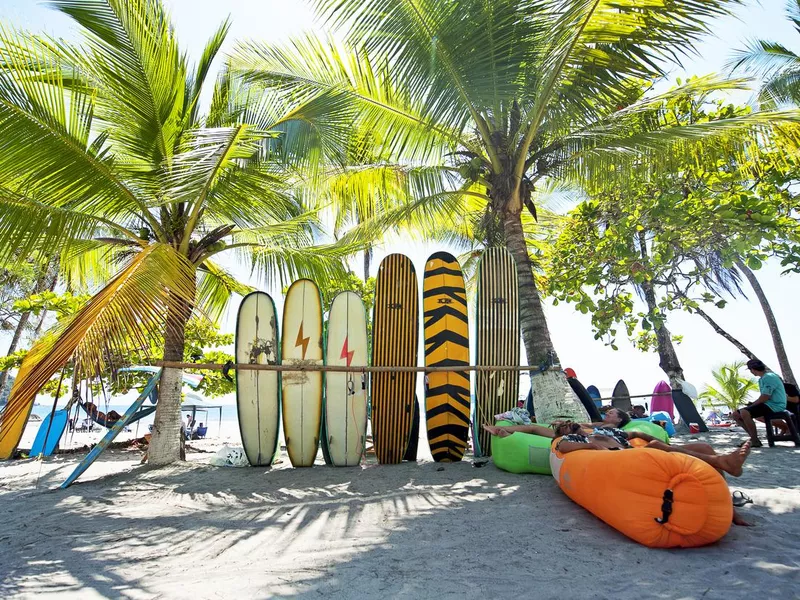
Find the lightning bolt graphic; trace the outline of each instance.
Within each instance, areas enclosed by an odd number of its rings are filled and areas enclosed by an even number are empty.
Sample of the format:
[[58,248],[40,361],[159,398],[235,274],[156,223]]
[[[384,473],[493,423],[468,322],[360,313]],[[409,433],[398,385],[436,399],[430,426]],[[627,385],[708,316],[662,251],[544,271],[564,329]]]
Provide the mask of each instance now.
[[307,348],[311,337],[303,337],[303,323],[301,322],[295,344],[295,347],[299,347],[302,346],[302,358],[305,359]]
[[348,344],[348,339],[346,336],[340,357],[343,359],[347,358],[347,367],[351,366],[351,364],[355,351],[349,351]]

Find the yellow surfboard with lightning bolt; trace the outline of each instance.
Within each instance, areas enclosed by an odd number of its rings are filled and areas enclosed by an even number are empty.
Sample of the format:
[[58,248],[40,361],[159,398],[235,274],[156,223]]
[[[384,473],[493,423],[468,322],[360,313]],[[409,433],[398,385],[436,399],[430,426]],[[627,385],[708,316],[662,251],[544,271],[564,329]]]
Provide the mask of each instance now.
[[[322,412],[323,373],[319,371],[283,371],[282,376],[282,409],[284,433],[288,454],[293,467],[312,467],[318,452]],[[323,365],[322,322],[322,304],[319,289],[313,281],[302,278],[291,285],[286,295],[283,313],[281,355],[283,365]]]

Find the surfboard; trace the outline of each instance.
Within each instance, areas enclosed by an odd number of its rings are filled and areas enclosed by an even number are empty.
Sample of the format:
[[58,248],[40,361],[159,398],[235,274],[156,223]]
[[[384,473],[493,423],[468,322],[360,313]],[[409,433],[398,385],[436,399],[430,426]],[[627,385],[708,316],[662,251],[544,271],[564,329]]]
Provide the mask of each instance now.
[[[423,310],[426,367],[464,366],[469,365],[469,336],[468,311],[464,278],[458,261],[450,253],[438,252],[430,256],[426,264],[423,281]],[[452,462],[461,460],[467,448],[470,419],[470,377],[468,371],[428,372],[425,379],[426,416],[428,444],[435,462]]]
[[[477,278],[478,282],[476,318],[476,364],[480,366],[519,366],[520,360],[519,295],[515,260],[505,248],[490,248],[484,252],[479,262]],[[473,417],[473,436],[475,457],[491,455],[491,436],[480,427],[481,423],[493,423],[495,415],[516,407],[519,390],[519,371],[478,371],[476,375],[475,406]]]
[[58,446],[67,424],[69,411],[67,410],[58,410],[47,414],[40,425],[29,455],[31,457],[36,457],[40,455],[49,456],[55,451]]
[[419,444],[420,422],[420,411],[418,398],[415,393],[414,402],[412,424],[407,447],[402,460],[414,462],[418,459],[417,458]]
[[[269,466],[279,450],[278,442],[280,419],[280,373],[273,371],[237,370],[236,379],[237,412],[242,442],[248,460],[252,466]],[[279,334],[275,306],[271,297],[263,292],[251,292],[243,300],[238,311],[235,342],[235,355],[237,363],[277,365],[280,361]]]
[[[419,315],[417,280],[415,269],[410,259],[400,254],[391,254],[383,259],[377,272],[373,325],[372,366],[376,367],[391,366],[417,366]],[[395,464],[401,462],[408,448],[414,413],[416,376],[415,372],[375,372],[372,378],[371,395],[373,440],[377,460],[384,464]]]
[[658,412],[667,412],[674,421],[674,402],[671,393],[672,390],[670,384],[664,381],[660,381],[654,388],[650,408],[650,414]]
[[162,372],[160,369],[157,373],[152,376],[141,393],[121,418],[116,421],[107,432],[98,444],[94,446],[68,477],[59,488],[64,489],[70,486],[80,475],[84,473],[99,456],[127,426],[154,389],[161,376]]
[[595,404],[598,409],[602,406],[602,401],[600,400],[602,397],[598,388],[593,385],[587,386],[587,391],[590,396],[593,400]]
[[577,378],[566,378],[573,391],[581,402],[586,410],[592,422],[601,422],[603,419],[594,401],[584,387]]
[[[323,447],[332,466],[355,466],[359,464],[365,449],[367,422],[368,377],[366,373],[349,373],[328,372],[325,379],[325,410],[324,427],[325,435]],[[329,314],[326,345],[326,364],[340,366],[366,366],[368,362],[367,323],[364,305],[360,297],[354,292],[340,292],[334,299]]]
[[[318,453],[322,414],[323,377],[322,371],[306,372],[283,371],[282,376],[282,413],[287,452],[293,467],[312,467]],[[282,327],[284,334],[281,340],[281,360],[283,365],[323,365],[322,314],[322,300],[317,284],[308,279],[301,279],[294,282],[288,289],[285,300]]]
[[632,411],[632,405],[628,388],[623,380],[619,380],[613,390],[612,395],[612,407],[628,412]]
[[672,389],[672,398],[675,406],[681,418],[686,427],[693,423],[698,424],[700,432],[707,432],[708,428],[705,421],[698,412],[692,398],[687,395],[682,391]]

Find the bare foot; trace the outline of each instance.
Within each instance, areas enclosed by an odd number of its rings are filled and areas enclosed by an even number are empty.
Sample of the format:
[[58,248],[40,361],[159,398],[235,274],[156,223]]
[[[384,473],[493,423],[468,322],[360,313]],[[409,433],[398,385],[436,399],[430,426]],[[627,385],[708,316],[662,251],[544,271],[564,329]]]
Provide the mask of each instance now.
[[747,521],[734,509],[733,514],[732,522],[734,525],[741,526],[749,527],[753,525]]
[[499,437],[505,437],[511,434],[503,428],[498,426],[494,426],[483,424],[482,427],[485,431],[489,432],[492,435]]
[[743,465],[751,451],[751,442],[747,441],[738,449],[728,454],[724,455],[718,457],[718,468],[726,472],[735,477],[741,476],[743,469]]

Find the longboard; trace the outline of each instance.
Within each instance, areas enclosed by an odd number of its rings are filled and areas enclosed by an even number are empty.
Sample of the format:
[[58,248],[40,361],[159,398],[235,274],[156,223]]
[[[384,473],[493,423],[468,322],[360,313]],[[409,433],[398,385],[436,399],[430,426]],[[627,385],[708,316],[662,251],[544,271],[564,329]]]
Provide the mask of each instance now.
[[[480,366],[520,366],[519,289],[515,261],[508,251],[503,248],[490,248],[483,253],[478,266],[478,278],[476,324],[476,364]],[[491,456],[491,435],[480,427],[481,423],[494,423],[494,416],[516,407],[519,389],[519,373],[515,371],[478,371],[476,375],[475,410],[473,417],[473,435],[475,456]]]
[[651,399],[650,414],[658,412],[667,412],[674,421],[674,402],[672,398],[672,389],[669,383],[662,381],[656,385],[653,391],[653,395]]
[[[396,366],[417,367],[418,349],[419,308],[416,272],[410,259],[400,254],[391,254],[383,259],[377,272],[373,326],[372,363],[374,367]],[[384,464],[396,464],[401,462],[408,448],[414,413],[416,372],[375,372],[372,378],[371,396],[372,404],[372,429],[376,459]]]
[[[359,464],[365,449],[367,422],[368,377],[366,373],[347,372],[327,372],[325,380],[325,438],[323,446],[333,466],[354,466]],[[346,291],[338,294],[333,300],[329,314],[326,345],[326,361],[328,365],[357,367],[368,365],[367,320],[363,302],[356,293]]]
[[708,428],[706,422],[700,415],[692,399],[681,390],[672,390],[672,398],[675,406],[682,420],[687,427],[693,423],[699,425],[699,432],[707,432]]
[[612,395],[612,407],[629,413],[632,409],[632,405],[629,392],[627,386],[623,380],[619,380],[613,390]]
[[123,429],[127,426],[144,402],[155,388],[162,373],[160,369],[157,373],[152,376],[141,393],[121,418],[117,420],[98,444],[94,446],[86,456],[62,484],[59,488],[64,489],[70,486],[79,476],[85,472],[98,457],[113,441]]
[[598,388],[593,385],[587,386],[587,391],[589,395],[593,400],[595,404],[598,409],[602,406],[601,395]]
[[[321,371],[283,371],[282,376],[282,408],[284,432],[288,454],[293,467],[312,467],[318,452],[322,412],[323,375]],[[294,282],[289,288],[286,295],[283,314],[281,348],[281,360],[283,365],[323,365],[322,320],[322,303],[319,289],[312,280],[301,279]]]
[[[279,448],[278,443],[280,416],[280,377],[277,371],[236,370],[237,410],[242,443],[248,460],[252,466],[267,466],[271,464]],[[271,297],[263,292],[253,292],[245,296],[240,306],[237,318],[235,349],[236,363],[279,365],[278,329],[275,306]]]
[[[469,337],[468,310],[464,278],[458,261],[450,253],[438,252],[430,256],[426,264],[423,282],[424,333],[425,339],[425,367],[464,366],[469,365]],[[452,462],[461,460],[467,448],[470,419],[470,377],[468,371],[428,372],[425,383],[427,436],[433,459],[438,462]]]
[[586,410],[592,422],[601,422],[603,419],[593,399],[577,378],[567,378],[568,383]]
[[36,457],[40,455],[49,456],[55,451],[58,446],[67,424],[69,411],[67,410],[57,410],[46,415],[40,426],[31,449],[29,456]]

